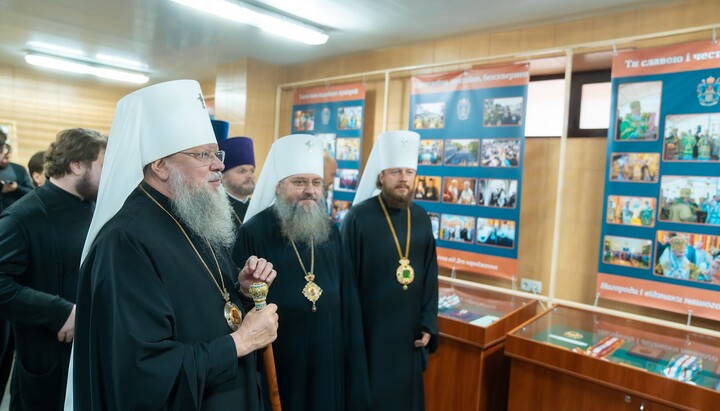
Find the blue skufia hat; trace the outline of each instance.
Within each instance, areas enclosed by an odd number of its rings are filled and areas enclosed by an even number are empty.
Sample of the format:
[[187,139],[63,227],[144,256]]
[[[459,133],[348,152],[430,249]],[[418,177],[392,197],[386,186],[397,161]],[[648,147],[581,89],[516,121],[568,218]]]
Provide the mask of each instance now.
[[255,166],[254,148],[252,139],[245,137],[234,137],[218,142],[219,150],[225,151],[225,158],[224,163],[225,167],[225,171],[229,170],[237,166],[248,165]]
[[219,120],[211,120],[212,127],[217,141],[219,143],[223,141],[228,139],[229,131],[229,123],[225,121]]

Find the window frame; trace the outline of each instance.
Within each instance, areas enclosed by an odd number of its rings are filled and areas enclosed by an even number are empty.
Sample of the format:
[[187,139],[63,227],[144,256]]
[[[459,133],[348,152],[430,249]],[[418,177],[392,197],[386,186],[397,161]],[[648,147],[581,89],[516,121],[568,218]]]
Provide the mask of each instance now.
[[611,82],[611,69],[599,70],[583,72],[574,72],[572,75],[570,90],[570,96],[568,122],[568,138],[608,137],[608,128],[590,129],[582,129],[579,127],[583,85],[588,84]]

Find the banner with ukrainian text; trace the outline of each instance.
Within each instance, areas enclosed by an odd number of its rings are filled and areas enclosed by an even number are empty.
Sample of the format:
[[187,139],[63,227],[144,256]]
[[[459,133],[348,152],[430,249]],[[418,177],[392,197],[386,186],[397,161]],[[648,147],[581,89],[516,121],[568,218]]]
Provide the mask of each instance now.
[[524,144],[525,114],[529,77],[528,66],[524,64],[411,77],[410,129],[421,134],[415,197],[416,202],[428,211],[437,243],[438,261],[440,266],[468,272],[511,278],[517,274],[517,245]]
[[607,166],[601,235],[597,293],[602,298],[720,320],[720,160],[717,155],[720,148],[720,46],[709,41],[704,41],[621,53],[613,58],[612,79],[612,113],[608,139]]
[[363,83],[346,84],[299,89],[294,92],[292,132],[312,134],[322,138],[325,154],[337,160],[337,168],[333,184],[328,186],[327,199],[328,210],[333,220],[339,224],[350,208],[359,182],[362,151],[362,143],[365,97],[365,87]]

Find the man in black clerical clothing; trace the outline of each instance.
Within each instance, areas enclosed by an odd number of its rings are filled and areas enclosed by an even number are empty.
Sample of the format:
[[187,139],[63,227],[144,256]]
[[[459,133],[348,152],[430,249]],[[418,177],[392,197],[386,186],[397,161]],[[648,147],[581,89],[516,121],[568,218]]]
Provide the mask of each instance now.
[[[392,131],[379,135],[367,163],[352,207],[342,224],[342,239],[353,266],[361,301],[370,379],[372,406],[373,411],[424,410],[424,397],[422,373],[426,367],[427,355],[437,349],[438,273],[435,244],[429,217],[424,208],[411,203],[417,166],[419,134],[406,131]],[[376,188],[382,189],[380,195],[372,195]]]
[[281,405],[284,410],[314,411],[369,410],[367,370],[359,302],[348,261],[343,255],[339,232],[328,217],[323,196],[323,144],[318,137],[307,135],[291,135],[279,139],[273,145],[260,175],[257,188],[251,200],[245,221],[240,230],[233,257],[238,262],[253,254],[272,260],[279,274],[268,295],[268,301],[276,303],[284,322],[273,345]]
[[230,208],[220,182],[224,153],[218,150],[199,84],[191,79],[155,84],[120,99],[111,131],[97,206],[84,248],[78,295],[74,368],[74,410],[204,410],[240,410],[255,411],[261,409],[257,365],[255,351],[274,340],[277,332],[276,306],[271,304],[259,311],[249,310],[248,288],[254,280],[271,283],[276,274],[269,262],[252,256],[241,266],[240,274],[230,258],[229,250],[236,237]]
[[13,322],[16,352],[16,358],[11,385],[10,410],[62,410],[69,361],[74,332],[76,299],[80,258],[84,240],[91,222],[100,178],[107,137],[95,131],[84,129],[71,129],[60,132],[46,153],[45,170],[50,179],[43,186],[25,196],[0,215],[0,316]]
[[253,145],[253,141],[247,137],[234,137],[219,142],[219,148],[225,152],[225,167],[222,177],[222,181],[233,209],[233,218],[238,228],[245,219],[250,198],[255,188],[255,162]]
[[34,188],[33,184],[27,171],[21,165],[11,162],[12,148],[8,143],[4,131],[0,129],[0,212],[9,207],[26,194],[32,191]]

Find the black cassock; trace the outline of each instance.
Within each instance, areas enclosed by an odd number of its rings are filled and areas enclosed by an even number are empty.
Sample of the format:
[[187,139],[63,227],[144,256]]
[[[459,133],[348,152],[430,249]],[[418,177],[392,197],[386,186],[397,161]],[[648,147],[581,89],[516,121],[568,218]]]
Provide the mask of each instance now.
[[[232,207],[235,214],[233,217],[237,227],[239,228],[240,224],[244,221],[245,217],[249,204],[249,200],[244,202],[240,201],[233,197],[228,196],[229,201]],[[244,261],[243,264],[244,267]]]
[[[137,188],[129,197],[121,210],[100,231],[81,270],[76,319],[74,365],[74,398],[76,411],[95,410],[242,410],[255,411],[261,409],[256,354],[252,353],[239,359],[223,313],[225,303],[216,285],[175,222]],[[227,250],[214,250],[232,301],[244,311],[241,297],[233,285],[238,272]],[[184,227],[219,284],[216,264],[206,244]],[[168,199],[143,183],[144,188],[170,212]]]
[[[410,263],[415,273],[414,281],[404,291],[395,274],[400,262],[396,245],[377,197],[373,197],[351,208],[343,222],[342,229],[343,243],[351,257],[362,305],[364,330],[368,360],[373,411],[424,410],[424,396],[422,375],[427,361],[427,354],[437,349],[438,273],[435,244],[428,214],[423,208],[415,204],[411,205],[411,222]],[[404,254],[407,236],[407,213],[405,209],[388,208],[385,200],[386,206]],[[421,338],[421,331],[431,333],[431,341],[425,349],[414,348],[414,341]]]
[[[357,291],[351,277],[351,269],[342,257],[342,248],[338,230],[333,226],[330,240],[323,246],[315,246],[315,282],[323,291],[316,304],[317,312],[312,312],[312,303],[301,293],[307,282],[291,243],[282,236],[279,222],[272,209],[268,208],[244,223],[241,228],[233,257],[238,265],[252,254],[272,261],[278,275],[270,287],[268,302],[277,304],[279,319],[278,338],[273,344],[280,397],[283,409],[295,411],[320,411],[367,410],[369,405],[367,369]],[[306,269],[310,272],[311,258],[308,244],[296,244]]]

